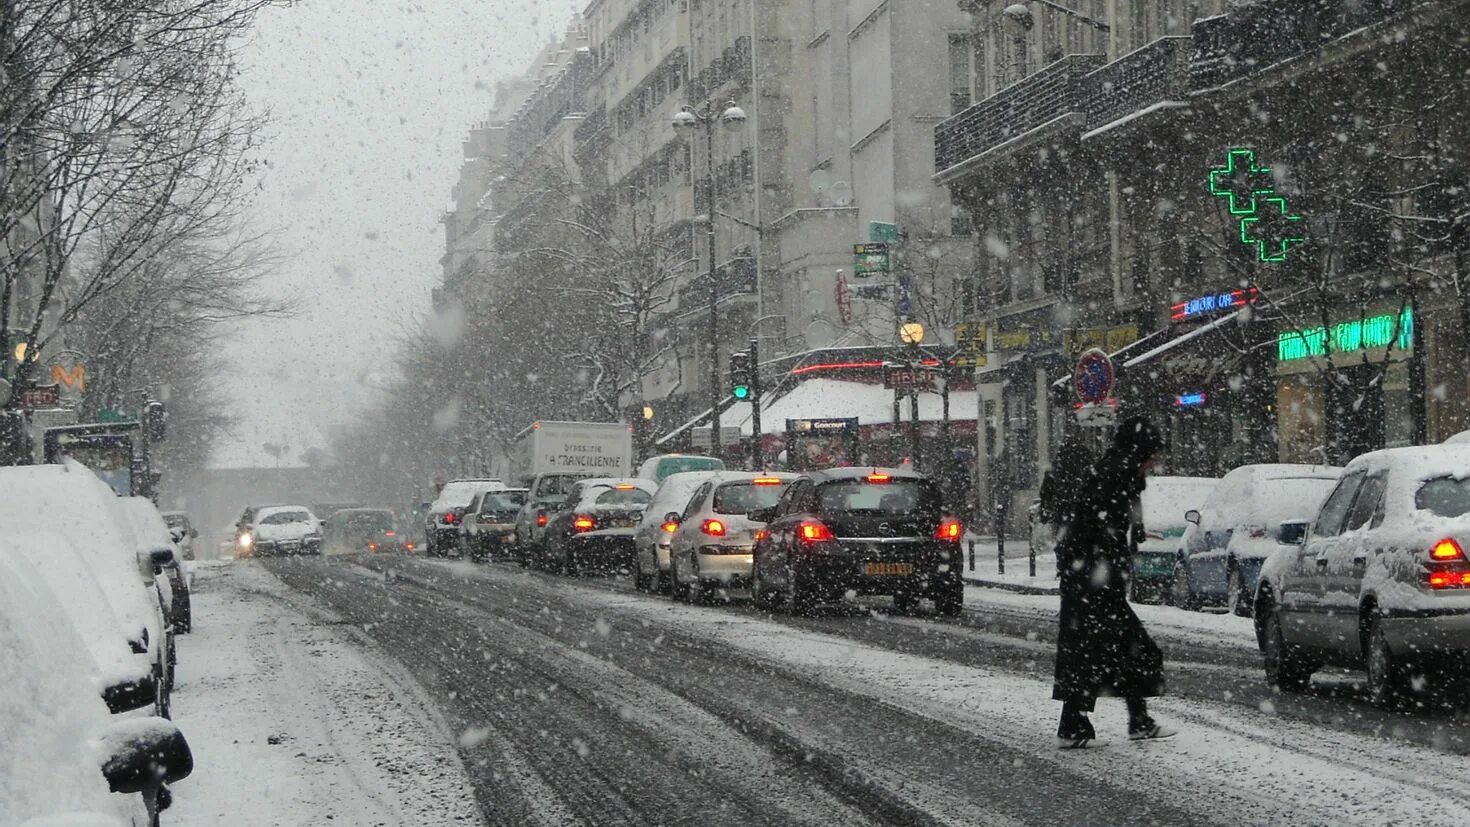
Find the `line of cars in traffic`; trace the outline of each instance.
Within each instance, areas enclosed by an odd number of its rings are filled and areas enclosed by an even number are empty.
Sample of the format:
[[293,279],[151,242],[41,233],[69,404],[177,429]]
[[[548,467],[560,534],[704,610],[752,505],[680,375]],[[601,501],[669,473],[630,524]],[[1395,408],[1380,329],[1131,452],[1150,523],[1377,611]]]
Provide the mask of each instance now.
[[169,719],[177,659],[175,635],[189,632],[194,622],[190,608],[192,530],[185,515],[173,514],[172,523],[147,498],[121,497],[84,465],[68,460],[62,464],[0,468],[0,663],[0,733],[6,744],[0,760],[0,824],[55,817],[65,823],[71,812],[87,812],[87,824],[149,824],[172,800],[167,785],[188,776],[194,762],[186,740]]
[[[460,481],[454,494],[429,506],[431,525],[440,530],[441,552],[451,542],[473,543],[470,529],[487,513],[493,542],[472,558],[499,557],[572,576],[588,570],[629,572],[638,590],[669,593],[676,599],[693,602],[747,594],[758,603],[803,612],[850,595],[888,595],[901,612],[928,598],[942,615],[957,615],[964,603],[960,548],[964,532],[958,517],[947,510],[936,482],[907,469],[845,468],[806,473],[729,471],[716,459],[673,456],[643,467],[636,478],[568,478],[548,487],[538,478],[525,489],[509,489],[497,480]],[[521,504],[515,524],[509,521],[511,501],[499,502],[510,494]]]

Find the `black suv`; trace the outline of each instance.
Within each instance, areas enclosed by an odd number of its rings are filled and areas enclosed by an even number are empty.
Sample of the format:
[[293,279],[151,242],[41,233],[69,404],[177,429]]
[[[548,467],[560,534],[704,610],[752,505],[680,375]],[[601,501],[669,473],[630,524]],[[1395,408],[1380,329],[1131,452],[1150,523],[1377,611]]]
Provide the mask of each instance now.
[[769,525],[756,536],[752,575],[752,593],[757,604],[767,606],[783,603],[792,611],[805,612],[821,601],[836,599],[851,591],[861,595],[892,595],[897,611],[908,612],[920,598],[932,599],[939,614],[955,617],[962,609],[961,542],[965,531],[959,520],[946,514],[938,484],[910,470],[843,468],[809,473],[792,482],[774,507],[750,513],[750,518]]

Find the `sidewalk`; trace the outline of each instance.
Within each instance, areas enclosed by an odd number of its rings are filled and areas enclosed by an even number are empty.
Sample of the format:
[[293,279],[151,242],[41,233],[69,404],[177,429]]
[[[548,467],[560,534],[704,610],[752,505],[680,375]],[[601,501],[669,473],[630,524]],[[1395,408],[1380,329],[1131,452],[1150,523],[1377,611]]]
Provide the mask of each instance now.
[[[1037,554],[1035,567],[1036,577],[1030,576],[1030,549],[1025,539],[1007,538],[1005,542],[1005,554],[1004,572],[1000,572],[997,538],[967,535],[963,548],[965,556],[963,575],[966,582],[972,585],[1003,589],[1024,594],[1059,594],[1059,588],[1055,573],[1056,569],[1054,553]],[[974,568],[970,567],[970,552],[973,542]]]

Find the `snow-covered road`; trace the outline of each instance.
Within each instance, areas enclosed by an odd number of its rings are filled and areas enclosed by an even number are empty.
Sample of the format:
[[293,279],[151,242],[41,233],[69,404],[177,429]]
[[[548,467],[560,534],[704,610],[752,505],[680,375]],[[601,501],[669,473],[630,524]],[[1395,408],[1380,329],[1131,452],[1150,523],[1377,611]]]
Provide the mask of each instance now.
[[1104,701],[1097,719],[1114,742],[1108,749],[1080,755],[1055,751],[1050,737],[1056,711],[1049,687],[1050,644],[1032,629],[1047,606],[978,607],[959,623],[849,609],[803,620],[737,607],[691,607],[631,592],[621,582],[593,579],[574,581],[502,567],[391,558],[269,561],[265,566],[293,587],[358,627],[413,672],[455,731],[480,805],[490,823],[900,824],[1461,824],[1470,822],[1470,794],[1458,780],[1470,773],[1463,724],[1446,714],[1398,715],[1372,710],[1334,682],[1298,698],[1266,691],[1231,617],[1217,636],[1203,615],[1154,625],[1173,642],[1170,697],[1157,703],[1159,714],[1183,730],[1178,739],[1152,744],[1127,743],[1120,703]]
[[313,606],[254,564],[202,566],[195,579],[193,634],[179,637],[179,681],[175,696],[175,719],[188,738],[197,763],[193,776],[175,786],[175,806],[164,817],[169,825],[461,825],[482,823],[474,796],[448,730],[411,677],[364,638],[360,630]]

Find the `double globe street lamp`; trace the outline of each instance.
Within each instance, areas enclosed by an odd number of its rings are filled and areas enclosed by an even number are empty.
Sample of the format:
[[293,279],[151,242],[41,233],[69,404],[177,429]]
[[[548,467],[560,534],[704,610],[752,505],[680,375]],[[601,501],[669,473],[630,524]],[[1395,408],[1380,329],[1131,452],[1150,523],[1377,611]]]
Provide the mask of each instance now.
[[720,409],[721,397],[720,364],[720,342],[718,312],[719,288],[717,277],[715,226],[716,198],[718,189],[714,158],[714,128],[718,123],[731,133],[741,131],[748,116],[733,100],[727,102],[723,111],[716,115],[712,100],[708,100],[699,107],[685,105],[673,116],[672,124],[677,132],[686,133],[702,127],[706,140],[706,169],[708,177],[707,213],[705,217],[708,254],[710,365],[710,417],[711,453],[718,455],[721,449]]

